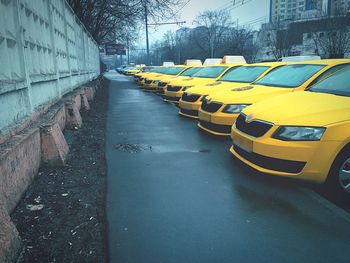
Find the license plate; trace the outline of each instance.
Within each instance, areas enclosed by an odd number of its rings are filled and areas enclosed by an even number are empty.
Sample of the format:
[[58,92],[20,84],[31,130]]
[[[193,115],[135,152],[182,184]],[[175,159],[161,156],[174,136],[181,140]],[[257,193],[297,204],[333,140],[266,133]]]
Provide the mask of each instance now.
[[211,121],[211,116],[207,114],[201,114],[200,119],[204,121],[209,122]]
[[253,150],[253,141],[245,139],[246,138],[239,137],[235,137],[233,141],[234,144],[247,152],[251,153]]

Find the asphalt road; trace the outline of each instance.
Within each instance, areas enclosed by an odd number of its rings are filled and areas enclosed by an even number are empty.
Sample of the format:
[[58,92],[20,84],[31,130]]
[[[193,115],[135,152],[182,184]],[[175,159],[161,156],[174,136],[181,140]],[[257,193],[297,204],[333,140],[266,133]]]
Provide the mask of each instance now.
[[229,140],[216,138],[199,131],[195,122],[178,116],[176,107],[170,104],[164,103],[160,97],[143,91],[134,84],[131,78],[113,72],[105,74],[111,81],[109,96],[109,110],[107,120],[107,152],[108,174],[107,214],[109,226],[109,248],[110,262],[117,263],[136,262],[145,263],[162,262],[166,263],[209,262],[294,262],[350,262],[350,222],[347,217],[308,191],[303,190],[302,185],[293,181],[267,176],[253,171],[232,158],[228,151],[230,144]]

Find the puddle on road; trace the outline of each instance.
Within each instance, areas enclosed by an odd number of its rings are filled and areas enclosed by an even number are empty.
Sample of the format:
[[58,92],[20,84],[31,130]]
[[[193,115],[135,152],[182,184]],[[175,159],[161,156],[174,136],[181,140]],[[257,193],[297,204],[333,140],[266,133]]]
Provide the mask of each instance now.
[[156,153],[173,153],[177,152],[190,153],[209,153],[212,151],[209,149],[191,149],[166,145],[168,146],[159,145],[157,146],[153,146],[152,151]]
[[114,148],[122,152],[130,153],[134,153],[147,152],[147,151],[157,153],[173,153],[177,152],[198,153],[209,153],[212,151],[209,149],[189,149],[176,147],[154,146],[142,144],[141,144],[120,143],[115,145]]
[[114,146],[114,148],[120,151],[130,153],[138,153],[144,151],[152,151],[152,146],[145,145],[139,144],[134,144],[124,143],[122,144],[118,144]]

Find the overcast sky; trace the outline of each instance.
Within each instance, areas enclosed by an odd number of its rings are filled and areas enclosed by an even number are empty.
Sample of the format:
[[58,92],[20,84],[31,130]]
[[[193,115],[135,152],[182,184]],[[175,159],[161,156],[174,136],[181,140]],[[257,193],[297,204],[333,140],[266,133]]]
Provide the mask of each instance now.
[[[186,24],[182,25],[184,27],[193,27],[193,22],[198,14],[206,10],[215,10],[224,9],[230,12],[233,22],[238,23],[238,25],[248,25],[257,30],[262,22],[268,22],[269,10],[269,4],[270,0],[244,0],[244,4],[242,6],[242,0],[236,0],[235,7],[233,4],[234,0],[191,0],[188,4],[181,9],[178,13],[179,17],[178,21],[186,21]],[[165,25],[156,27],[151,25],[149,28],[149,37],[151,46],[156,40],[160,40],[164,34],[169,30],[175,31],[181,27],[177,25]],[[140,45],[144,45],[145,39],[143,30],[141,33]],[[167,23],[171,21],[163,21]],[[152,24],[152,21],[148,22]]]

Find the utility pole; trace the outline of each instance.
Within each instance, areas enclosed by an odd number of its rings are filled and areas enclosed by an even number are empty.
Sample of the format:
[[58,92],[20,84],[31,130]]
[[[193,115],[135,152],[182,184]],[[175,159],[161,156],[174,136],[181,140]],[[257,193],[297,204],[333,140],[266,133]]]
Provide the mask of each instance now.
[[129,65],[130,63],[130,51],[129,42],[129,38],[127,38],[127,48],[128,56],[127,59]]
[[150,56],[149,51],[149,45],[148,28],[148,16],[147,3],[145,0],[144,7],[145,15],[145,19],[146,35],[146,40],[147,56],[147,60],[146,65],[149,65]]
[[147,58],[146,65],[149,65],[150,61],[150,57],[149,42],[148,26],[151,25],[151,26],[164,25],[176,24],[179,25],[186,23],[186,21],[176,22],[157,23],[148,24],[148,16],[147,1],[145,0],[144,2],[144,6],[145,24],[146,38],[146,42]]

